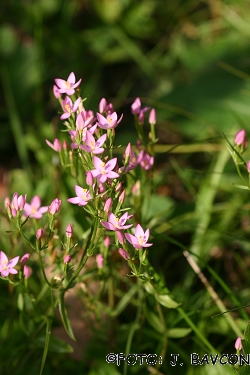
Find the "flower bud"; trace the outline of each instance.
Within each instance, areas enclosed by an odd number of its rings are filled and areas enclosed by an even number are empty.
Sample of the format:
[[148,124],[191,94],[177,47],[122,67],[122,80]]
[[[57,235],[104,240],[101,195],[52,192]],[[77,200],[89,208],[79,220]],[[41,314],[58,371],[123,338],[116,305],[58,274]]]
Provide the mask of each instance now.
[[68,253],[68,255],[66,255],[64,259],[64,263],[67,264],[71,261],[71,257]]
[[104,207],[104,211],[106,212],[109,212],[112,206],[112,199],[110,198],[109,197],[105,203]]
[[36,233],[36,236],[37,240],[40,240],[43,235],[43,228],[39,228]]
[[29,266],[25,265],[24,264],[23,274],[25,279],[28,279],[31,275],[33,271],[32,270]]
[[58,90],[59,90],[57,86],[55,84],[53,87],[53,92],[54,96],[58,99],[62,96],[61,95]]
[[27,263],[30,256],[29,252],[28,254],[27,252],[21,259],[20,261],[22,265],[25,265]]
[[118,199],[120,203],[123,203],[125,198],[126,191],[124,189],[123,192],[120,194],[119,199]]
[[92,174],[89,170],[87,173],[86,171],[86,181],[87,185],[92,186],[94,182],[94,179]]
[[149,124],[154,125],[156,124],[156,112],[154,108],[152,108],[149,115]]
[[111,242],[110,237],[107,236],[104,240],[104,246],[108,248],[109,247]]
[[61,200],[60,200],[57,198],[55,198],[52,202],[50,206],[48,208],[48,212],[53,215],[59,211],[61,204]]
[[123,235],[120,231],[116,231],[116,235],[118,240],[120,244],[124,244],[125,242],[124,236]]
[[107,106],[107,102],[105,98],[102,98],[99,104],[99,112],[102,114],[105,110]]
[[26,202],[27,193],[25,196],[21,196],[23,195],[18,196],[18,194],[16,191],[13,196],[12,203],[11,203],[13,207],[16,211],[20,211],[23,210],[24,206]]
[[73,229],[71,225],[69,223],[66,229],[66,236],[69,238],[71,238],[73,233]]
[[129,256],[128,252],[121,248],[119,250],[120,255],[126,260],[129,260],[130,258],[130,254]]
[[98,269],[104,268],[103,267],[103,265],[104,259],[102,255],[103,254],[98,254],[96,257],[96,261]]
[[235,144],[239,146],[242,146],[244,150],[245,148],[246,150],[248,142],[245,130],[243,129],[241,130],[240,131],[236,133],[235,138]]
[[242,348],[242,344],[241,339],[242,341],[241,337],[238,337],[235,342],[235,349],[237,350],[241,350]]

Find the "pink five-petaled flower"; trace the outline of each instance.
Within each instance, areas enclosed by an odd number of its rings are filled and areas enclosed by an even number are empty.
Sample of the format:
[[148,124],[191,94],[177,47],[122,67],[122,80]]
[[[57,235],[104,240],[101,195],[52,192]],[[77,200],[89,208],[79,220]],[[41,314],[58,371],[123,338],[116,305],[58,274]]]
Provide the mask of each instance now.
[[133,224],[128,225],[124,225],[128,219],[129,219],[134,216],[132,215],[128,215],[128,212],[122,215],[120,219],[116,217],[113,213],[109,212],[108,217],[108,222],[102,221],[101,223],[106,229],[114,231],[124,230],[129,228],[133,226]]
[[85,146],[81,145],[80,146],[82,149],[88,152],[91,152],[95,154],[99,154],[103,152],[104,150],[105,149],[101,147],[106,140],[107,134],[102,135],[96,142],[95,139],[93,135],[88,131],[86,133],[86,137]]
[[33,197],[30,204],[26,203],[25,202],[24,211],[24,216],[29,216],[32,218],[40,219],[44,213],[48,211],[48,207],[46,206],[40,207],[41,205],[41,200],[39,196],[37,195]]
[[118,113],[114,112],[111,114],[107,115],[107,118],[106,118],[102,115],[98,113],[97,114],[98,126],[103,129],[106,129],[104,130],[115,128],[121,121],[123,117],[123,115],[122,114],[119,120],[117,120],[117,114]]
[[75,91],[74,89],[78,87],[80,85],[81,81],[81,78],[76,84],[75,81],[75,74],[72,72],[71,72],[66,81],[62,79],[55,79],[55,81],[56,85],[60,88],[56,91],[61,94],[66,93],[67,95],[71,95],[75,93]]
[[138,164],[139,162],[141,166],[144,170],[148,170],[153,167],[154,162],[154,158],[155,157],[151,156],[143,150],[139,153],[137,160]]
[[75,197],[67,199],[67,201],[73,204],[79,204],[77,205],[82,206],[86,205],[91,198],[91,196],[89,190],[83,188],[77,185],[75,185],[75,190],[77,197]]
[[53,149],[53,150],[57,152],[61,152],[62,148],[62,143],[56,138],[55,140],[54,138],[54,142],[53,144],[47,140],[46,141],[47,145]]
[[0,272],[2,277],[6,277],[10,274],[9,273],[13,274],[17,274],[18,272],[14,267],[17,263],[19,259],[19,256],[16,257],[10,260],[9,260],[4,252],[0,251]]
[[71,99],[67,96],[66,97],[63,101],[62,99],[62,105],[64,113],[59,117],[61,118],[59,119],[64,120],[70,117],[72,113],[76,112],[78,108],[81,101],[81,99],[80,97],[76,100],[74,104],[73,103]]
[[119,174],[115,172],[111,171],[115,168],[117,162],[117,158],[114,158],[110,160],[105,164],[101,159],[94,155],[93,162],[96,169],[92,170],[91,171],[92,175],[97,178],[100,183],[102,183],[106,182],[107,178],[118,178],[119,176]]
[[150,107],[146,107],[142,109],[141,107],[141,103],[140,98],[136,98],[134,102],[133,102],[131,106],[131,110],[132,114],[137,115],[135,114],[139,115],[145,112],[150,109]]
[[148,229],[144,232],[140,224],[138,224],[135,229],[135,235],[133,235],[126,233],[125,234],[126,239],[137,249],[140,249],[144,247],[149,247],[153,245],[152,243],[147,243],[150,233],[149,229]]

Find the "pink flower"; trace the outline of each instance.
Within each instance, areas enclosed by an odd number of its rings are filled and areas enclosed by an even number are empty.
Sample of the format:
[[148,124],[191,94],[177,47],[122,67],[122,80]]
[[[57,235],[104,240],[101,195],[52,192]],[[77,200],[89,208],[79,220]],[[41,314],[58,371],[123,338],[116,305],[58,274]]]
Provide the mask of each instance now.
[[81,101],[81,99],[80,97],[76,100],[74,104],[73,103],[71,99],[67,96],[66,97],[63,101],[62,99],[62,105],[64,112],[60,117],[61,120],[64,120],[70,117],[72,113],[76,112]]
[[0,272],[2,277],[6,277],[10,274],[17,274],[18,272],[17,270],[13,268],[18,262],[19,258],[19,256],[16,257],[9,261],[5,253],[1,251],[0,252]]
[[76,124],[76,130],[82,130],[90,124],[94,118],[94,116],[89,114],[88,113],[84,108],[81,113],[77,115]]
[[17,211],[22,211],[24,208],[26,201],[27,194],[24,196],[20,195],[18,198],[18,194],[16,191],[13,195],[11,206],[11,208],[15,209]]
[[71,95],[75,93],[75,91],[74,89],[78,87],[80,85],[81,81],[81,78],[76,84],[75,81],[75,74],[72,72],[71,72],[67,79],[67,81],[60,79],[55,79],[55,81],[56,85],[60,88],[57,91],[62,94],[65,93],[68,95]]
[[123,116],[122,114],[120,118],[117,122],[117,114],[118,113],[114,112],[111,114],[107,115],[107,118],[106,118],[102,115],[98,113],[97,114],[98,126],[103,129],[107,130],[108,129],[115,128],[121,121]]
[[29,266],[25,265],[24,264],[23,274],[25,279],[28,279],[31,275],[33,271],[32,270]]
[[154,157],[149,155],[149,154],[142,150],[139,154],[138,157],[137,162],[140,163],[141,167],[145,170],[147,170],[151,169],[154,163]]
[[102,255],[103,254],[98,254],[96,257],[96,261],[98,269],[104,268],[103,267],[103,265],[104,259]]
[[87,171],[86,174],[86,183],[87,185],[92,186],[94,182],[94,180],[91,172],[89,171]]
[[67,201],[73,204],[79,204],[77,205],[82,206],[86,205],[91,198],[91,196],[89,190],[83,188],[77,185],[75,185],[75,192],[77,196],[78,197],[75,197],[67,199]]
[[39,196],[37,195],[33,197],[31,201],[31,204],[25,203],[24,210],[24,216],[29,216],[32,218],[40,219],[44,213],[48,211],[48,207],[46,206],[40,207],[41,205],[41,200]]
[[106,229],[114,231],[127,229],[133,226],[133,224],[128,225],[124,225],[128,219],[129,220],[132,216],[133,218],[133,215],[128,215],[128,212],[122,215],[120,219],[113,214],[114,213],[109,212],[108,217],[108,222],[102,221],[101,223]]
[[28,254],[27,252],[21,259],[20,261],[22,265],[25,265],[27,263],[30,256],[29,252]]
[[88,131],[86,133],[86,145],[84,146],[80,145],[80,147],[84,150],[88,152],[91,152],[95,154],[99,154],[103,152],[104,152],[104,148],[101,147],[106,140],[107,134],[102,135],[96,142],[95,139],[92,134]]
[[129,256],[128,252],[121,248],[119,248],[119,252],[122,257],[126,260],[129,260],[130,258],[130,254]]
[[242,342],[240,341],[242,341],[241,337],[239,337],[236,339],[235,346],[236,351],[237,350],[241,350],[242,348]]
[[47,145],[57,152],[61,152],[62,148],[62,143],[57,138],[55,139],[53,144],[47,140],[46,141]]
[[92,170],[91,171],[92,175],[97,178],[100,183],[102,183],[106,182],[107,178],[118,178],[119,176],[119,174],[115,172],[111,171],[115,168],[117,162],[117,158],[114,158],[110,160],[105,164],[101,159],[96,156],[94,156],[93,161],[96,169]]
[[149,247],[153,245],[152,243],[147,243],[150,233],[149,229],[148,229],[144,232],[140,224],[138,224],[135,229],[135,236],[127,233],[125,233],[125,236],[129,243],[130,242],[136,249],[140,249],[144,247]]
[[55,198],[52,202],[50,206],[48,208],[48,212],[53,215],[59,211],[61,204],[61,200],[60,200],[57,198]]

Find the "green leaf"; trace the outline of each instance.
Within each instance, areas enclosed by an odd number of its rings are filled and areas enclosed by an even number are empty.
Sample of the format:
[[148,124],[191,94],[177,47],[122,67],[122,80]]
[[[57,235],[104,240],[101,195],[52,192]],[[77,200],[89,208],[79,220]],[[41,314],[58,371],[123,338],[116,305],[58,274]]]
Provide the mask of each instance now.
[[169,338],[182,338],[188,335],[192,330],[191,328],[173,328],[168,330],[167,334]]
[[167,307],[168,308],[177,308],[180,304],[173,300],[170,296],[165,294],[166,295],[155,295],[156,300],[163,306]]
[[49,346],[51,331],[51,327],[52,321],[51,317],[49,317],[47,318],[46,335],[45,340],[44,349],[40,371],[39,375],[42,375],[43,371],[43,370],[47,356]]
[[67,333],[72,340],[76,341],[71,325],[65,306],[64,301],[64,295],[65,291],[64,290],[60,290],[59,295],[59,310],[64,327]]
[[132,298],[137,291],[138,289],[137,285],[134,285],[123,297],[116,306],[114,310],[111,311],[110,315],[113,316],[118,316],[126,307],[129,303]]
[[[57,338],[53,336],[51,336],[48,349],[49,352],[60,353],[69,353],[73,352],[73,347],[64,341]],[[36,343],[40,346],[44,346],[45,340],[45,336],[42,336],[37,339],[36,338]]]
[[153,312],[149,310],[147,310],[146,313],[146,317],[150,325],[158,332],[163,334],[165,332],[165,328],[163,324],[160,320],[158,316]]
[[246,190],[250,190],[250,188],[247,186],[243,185],[233,184],[235,187]]

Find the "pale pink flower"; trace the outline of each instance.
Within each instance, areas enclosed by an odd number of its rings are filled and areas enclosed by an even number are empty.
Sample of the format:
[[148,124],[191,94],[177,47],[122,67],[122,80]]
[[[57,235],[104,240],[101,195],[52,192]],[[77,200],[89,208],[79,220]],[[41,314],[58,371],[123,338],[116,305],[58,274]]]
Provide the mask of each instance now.
[[61,204],[61,200],[60,200],[57,198],[55,198],[52,202],[50,206],[48,208],[48,212],[53,215],[59,211]]
[[126,260],[129,260],[130,258],[130,254],[129,256],[128,252],[121,248],[119,248],[119,252],[122,257]]
[[114,112],[111,114],[107,115],[106,119],[102,114],[97,113],[98,126],[103,129],[106,129],[104,130],[115,128],[121,121],[123,116],[122,114],[119,120],[117,120],[117,114],[118,113]]
[[27,194],[24,196],[20,195],[19,197],[17,192],[16,191],[13,195],[11,206],[11,208],[15,209],[17,211],[22,211],[24,208],[26,201]]
[[75,197],[67,199],[67,201],[73,204],[77,204],[80,206],[82,206],[87,205],[88,201],[92,198],[91,197],[89,190],[83,188],[77,185],[75,185],[75,192],[77,196],[78,197]]
[[40,219],[44,213],[48,211],[48,207],[46,206],[40,207],[41,205],[41,200],[39,196],[37,195],[31,199],[31,204],[25,203],[24,210],[24,216],[29,216],[32,218]]
[[84,145],[80,145],[80,147],[84,150],[88,152],[91,152],[95,154],[99,154],[104,152],[104,148],[101,147],[104,143],[106,140],[107,134],[102,135],[99,139],[95,141],[95,139],[93,135],[88,131],[86,133],[86,143],[84,147]]
[[62,105],[64,113],[59,117],[61,118],[59,119],[64,120],[70,117],[72,113],[76,112],[78,108],[81,101],[81,99],[80,97],[76,100],[74,104],[73,103],[71,99],[67,96],[66,97],[63,101],[62,99]]
[[149,239],[150,233],[149,229],[148,229],[144,232],[140,224],[138,224],[135,229],[135,235],[133,235],[126,233],[125,234],[126,239],[137,249],[140,249],[144,247],[149,247],[153,245],[152,243],[147,243],[148,239]]
[[61,152],[62,148],[62,143],[56,138],[55,140],[54,138],[54,142],[53,144],[47,140],[46,141],[47,145],[57,152]]
[[96,261],[98,269],[99,269],[103,268],[104,259],[102,255],[103,254],[98,254],[96,257]]
[[238,337],[235,342],[235,349],[237,350],[241,350],[242,348],[242,342],[240,341],[242,341],[241,337]]
[[10,274],[16,274],[19,272],[14,268],[18,262],[19,258],[19,256],[16,257],[10,260],[9,261],[6,255],[3,251],[0,251],[0,272],[2,277],[6,277]]
[[76,129],[78,130],[82,130],[90,124],[91,124],[94,117],[93,115],[88,115],[88,113],[83,107],[83,109],[80,114],[77,115],[76,122]]
[[92,170],[91,171],[92,175],[97,178],[100,183],[102,183],[106,182],[107,178],[118,178],[119,176],[119,174],[113,171],[112,171],[115,167],[117,162],[117,158],[114,158],[110,160],[105,164],[101,159],[94,155],[93,162],[96,169]]
[[23,274],[25,279],[28,279],[31,275],[33,271],[32,270],[29,266],[25,265],[24,264]]
[[68,95],[71,95],[75,93],[75,91],[74,89],[78,87],[80,85],[81,81],[81,79],[77,82],[75,83],[76,80],[75,75],[73,72],[71,72],[66,81],[62,79],[55,79],[55,81],[56,85],[60,88],[57,91],[62,94],[65,93]]
[[149,154],[142,150],[139,154],[137,160],[138,164],[139,162],[141,166],[144,170],[148,170],[151,169],[154,163],[154,157],[149,155]]
[[126,221],[130,219],[134,215],[128,215],[128,212],[124,213],[121,217],[121,218],[116,217],[113,213],[109,212],[108,215],[108,222],[102,221],[101,222],[101,223],[106,229],[114,231],[127,229],[133,226],[133,224],[125,225]]

